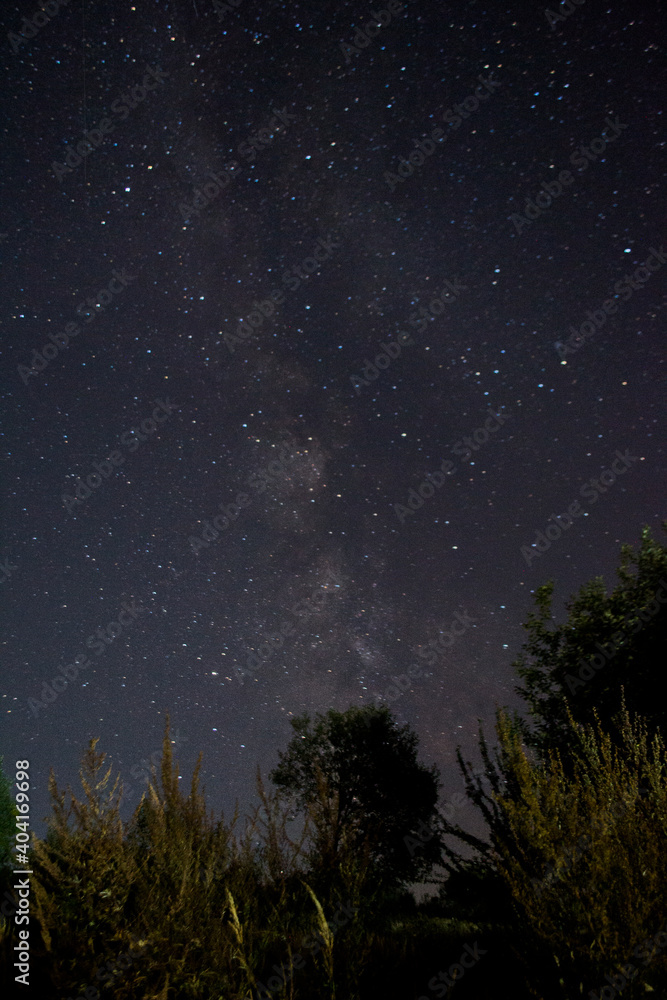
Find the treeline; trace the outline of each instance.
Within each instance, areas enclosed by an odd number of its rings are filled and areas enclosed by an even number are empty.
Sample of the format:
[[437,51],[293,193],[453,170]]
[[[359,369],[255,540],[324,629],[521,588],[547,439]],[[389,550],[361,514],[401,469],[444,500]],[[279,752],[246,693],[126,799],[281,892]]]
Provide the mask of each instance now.
[[[488,836],[482,840],[446,819],[438,809],[439,777],[436,768],[419,762],[417,736],[409,726],[399,726],[388,708],[371,706],[292,720],[294,734],[265,787],[257,769],[257,808],[249,817],[215,818],[207,809],[199,784],[200,758],[187,791],[180,786],[167,721],[161,764],[129,821],[120,819],[121,784],[93,739],[83,758],[78,796],[49,779],[52,804],[47,836],[31,843],[31,970],[29,990],[14,983],[16,936],[9,841],[13,819],[12,796],[6,778],[0,786],[1,948],[4,984],[11,995],[129,1000],[368,1000],[372,998],[486,1000],[505,994],[517,1000],[667,996],[667,712],[662,694],[667,632],[667,551],[645,528],[638,553],[623,546],[618,585],[607,595],[602,580],[588,582],[566,606],[567,618],[557,625],[552,614],[553,584],[539,588],[517,672],[526,714],[498,710],[492,746],[480,729],[478,762],[458,758],[468,798],[485,822]],[[418,904],[410,888],[426,880],[440,885],[437,894]]]

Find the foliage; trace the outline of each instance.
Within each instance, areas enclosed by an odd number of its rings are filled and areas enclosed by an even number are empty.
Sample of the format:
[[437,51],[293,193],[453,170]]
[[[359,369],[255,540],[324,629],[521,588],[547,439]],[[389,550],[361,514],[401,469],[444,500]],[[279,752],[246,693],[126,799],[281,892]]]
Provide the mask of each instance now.
[[58,990],[91,982],[100,959],[111,957],[130,943],[124,930],[124,920],[132,886],[137,874],[132,858],[123,849],[123,826],[119,814],[119,781],[111,782],[111,767],[104,771],[105,754],[95,752],[97,740],[91,740],[83,759],[80,776],[85,798],[78,800],[71,791],[60,792],[52,771],[49,781],[52,807],[46,839],[33,838],[33,879],[34,907],[51,967],[53,984]]
[[343,713],[331,710],[325,715],[318,714],[313,723],[307,715],[291,720],[295,734],[270,777],[300,811],[310,816],[314,831],[310,863],[321,873],[348,869],[348,878],[371,878],[388,887],[414,882],[427,875],[439,858],[439,835],[434,835],[414,857],[406,848],[405,837],[416,834],[423,825],[436,828],[440,822],[436,809],[439,783],[437,769],[420,764],[417,759],[417,737],[408,725],[398,728],[388,708],[369,707],[352,708]]
[[[623,545],[618,587],[607,597],[601,580],[591,581],[567,607],[569,619],[561,626],[551,624],[552,583],[538,589],[536,596],[537,611],[527,623],[528,641],[515,665],[524,685],[519,691],[530,708],[533,726],[518,715],[500,709],[496,715],[497,745],[491,750],[480,727],[479,747],[484,767],[481,774],[456,751],[468,796],[484,821],[489,835],[480,838],[447,821],[443,863],[451,875],[441,892],[441,912],[451,913],[457,896],[464,906],[458,911],[482,922],[491,918],[498,940],[509,926],[516,930],[508,942],[538,997],[577,996],[586,984],[606,986],[605,975],[618,975],[613,964],[632,961],[632,947],[660,930],[661,899],[665,897],[665,816],[664,703],[656,696],[655,685],[663,659],[667,586],[667,549],[655,543],[645,528],[638,554]],[[581,670],[595,653],[597,669]],[[664,975],[664,966],[651,965],[651,975]],[[482,906],[473,899],[476,886],[485,898]]]
[[[618,987],[629,962],[639,973],[621,986],[624,998],[667,995],[667,956],[664,900],[667,896],[667,763],[663,707],[652,691],[664,635],[664,606],[654,597],[667,575],[667,553],[645,530],[637,557],[624,546],[618,587],[607,597],[601,581],[593,581],[568,605],[569,621],[555,628],[550,621],[552,584],[539,589],[519,670],[534,726],[500,708],[496,714],[496,744],[490,747],[480,727],[481,769],[456,754],[469,798],[486,824],[487,836],[474,835],[437,814],[438,771],[418,763],[416,736],[408,726],[398,727],[388,708],[366,707],[293,720],[294,734],[271,777],[275,787],[269,792],[257,771],[258,805],[239,827],[238,812],[229,823],[208,813],[199,781],[201,757],[188,787],[180,781],[166,722],[161,762],[129,822],[119,819],[122,786],[92,740],[82,760],[80,797],[49,779],[52,807],[45,839],[35,838],[32,851],[31,974],[44,998],[85,995],[93,1000],[359,1000],[413,996],[485,1000],[497,997],[499,982],[510,982],[513,1000],[566,1000]],[[578,659],[611,640],[620,645],[585,685],[566,690]],[[432,875],[435,863],[448,870],[437,896],[418,906],[406,886]],[[0,963],[11,986],[12,931],[1,926]],[[12,799],[0,776],[0,835]],[[460,976],[462,954],[481,956]],[[637,608],[646,609],[641,629],[632,630]]]
[[[667,879],[667,755],[661,734],[657,731],[649,738],[645,721],[638,717],[631,721],[625,704],[612,736],[600,723],[580,725],[570,715],[567,763],[556,748],[546,751],[543,760],[523,742],[520,721],[499,709],[496,724],[498,746],[491,752],[482,733],[480,743],[489,783],[472,776],[470,763],[458,759],[472,798],[488,824],[489,841],[475,838],[459,827],[447,823],[447,832],[477,851],[477,861],[470,863],[454,846],[446,848],[454,893],[474,881],[493,889],[500,906],[494,917],[497,931],[513,925],[512,947],[535,996],[568,998],[607,983],[605,975],[618,975],[621,966],[633,961],[642,974],[640,983],[626,996],[643,995],[643,984],[667,986],[667,960],[655,958],[644,975],[643,964],[632,957],[633,948],[663,929]],[[498,877],[506,889],[498,893]]]
[[650,725],[660,727],[667,736],[667,713],[664,700],[658,694],[663,675],[664,653],[667,643],[667,547],[653,540],[649,528],[644,528],[639,551],[635,554],[630,546],[622,545],[618,584],[608,596],[601,577],[589,582],[566,605],[568,619],[556,627],[550,619],[554,584],[550,582],[537,589],[535,596],[536,610],[525,625],[529,638],[514,665],[523,684],[516,689],[527,704],[536,728],[532,735],[525,727],[526,739],[541,750],[558,745],[564,749],[570,738],[567,716],[568,705],[576,722],[590,722],[594,707],[606,726],[620,707],[620,689],[623,685],[629,711],[641,713]]
[[[230,826],[208,814],[199,785],[200,761],[195,768],[188,794],[182,790],[172,753],[167,720],[159,776],[154,768],[148,790],[128,823],[122,824],[117,808],[123,791],[92,739],[80,771],[83,798],[60,791],[52,774],[50,784],[52,811],[45,840],[35,839],[33,888],[36,914],[45,948],[44,965],[54,994],[91,992],[121,1000],[171,998],[243,1000],[249,996],[296,996],[298,990],[317,1000],[334,997],[337,983],[346,984],[347,969],[355,969],[355,956],[345,949],[346,935],[354,923],[353,906],[339,924],[327,903],[322,903],[303,877],[307,866],[302,844],[309,827],[296,842],[287,835],[288,811],[275,792],[267,794],[258,771],[259,805],[240,833],[234,834],[236,815]],[[273,983],[275,968],[285,972],[276,989],[263,983]]]
[[[570,718],[573,749],[574,776],[570,778],[557,751],[550,751],[545,765],[531,761],[515,730],[501,713],[497,733],[506,758],[508,774],[518,787],[518,794],[505,794],[497,801],[510,833],[495,837],[497,868],[509,888],[524,924],[553,954],[567,997],[582,983],[595,987],[607,973],[615,974],[632,959],[633,946],[663,929],[667,886],[667,758],[664,741],[658,732],[649,739],[645,722],[637,717],[632,721],[624,705],[615,742],[599,723],[580,727]],[[641,993],[646,985],[667,987],[667,958],[662,954],[642,975]]]

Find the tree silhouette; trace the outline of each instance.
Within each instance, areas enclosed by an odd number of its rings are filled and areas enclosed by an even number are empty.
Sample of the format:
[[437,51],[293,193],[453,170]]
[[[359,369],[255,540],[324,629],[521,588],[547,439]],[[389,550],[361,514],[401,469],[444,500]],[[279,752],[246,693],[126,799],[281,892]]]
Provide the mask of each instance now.
[[579,594],[567,603],[568,618],[562,625],[552,625],[551,607],[554,584],[550,582],[537,589],[535,597],[536,610],[525,625],[528,640],[514,665],[523,683],[516,689],[527,704],[536,728],[531,734],[525,729],[527,741],[542,751],[557,745],[563,748],[572,740],[567,720],[568,704],[576,723],[592,722],[594,707],[605,726],[619,712],[623,686],[628,709],[645,717],[649,725],[658,726],[667,736],[667,711],[664,700],[657,696],[664,671],[664,653],[667,636],[667,547],[654,541],[649,528],[644,528],[638,554],[628,545],[622,546],[618,586],[607,596],[602,578],[597,578],[581,587]]
[[[269,778],[294,802],[295,808],[310,816],[315,830],[312,857],[321,872],[338,870],[353,858],[365,858],[369,873],[388,888],[402,886],[425,877],[440,858],[439,818],[436,809],[439,784],[437,768],[421,765],[417,759],[417,736],[408,725],[399,728],[387,707],[366,706],[341,713],[331,710],[324,715],[318,714],[313,723],[307,715],[291,720],[295,734]],[[421,843],[421,851],[409,851],[405,840],[411,836]]]

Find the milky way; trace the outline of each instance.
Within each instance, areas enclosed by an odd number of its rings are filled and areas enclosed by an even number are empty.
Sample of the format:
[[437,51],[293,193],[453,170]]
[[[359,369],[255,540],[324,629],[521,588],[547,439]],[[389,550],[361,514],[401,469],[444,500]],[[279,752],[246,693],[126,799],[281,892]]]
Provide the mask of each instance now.
[[[474,750],[479,717],[490,727],[496,704],[518,705],[512,668],[535,587],[554,578],[559,615],[566,597],[596,574],[612,583],[621,542],[638,542],[642,526],[662,519],[665,265],[661,234],[664,78],[650,12],[591,4],[512,11],[470,3],[454,14],[437,3],[378,5],[376,16],[360,4],[181,2],[127,7],[71,2],[49,17],[13,4],[5,7],[3,182],[4,537],[3,542],[5,760],[30,759],[36,826],[47,811],[47,770],[73,783],[86,742],[95,735],[125,779],[160,746],[166,711],[179,734],[177,752],[186,776],[202,749],[208,800],[216,810],[251,803],[257,763],[267,775],[298,714],[385,701],[418,731],[425,760],[439,764],[446,795],[458,787],[455,746]],[[633,456],[624,472],[582,501],[582,487],[612,467],[617,451]],[[557,521],[579,497],[582,515]]]

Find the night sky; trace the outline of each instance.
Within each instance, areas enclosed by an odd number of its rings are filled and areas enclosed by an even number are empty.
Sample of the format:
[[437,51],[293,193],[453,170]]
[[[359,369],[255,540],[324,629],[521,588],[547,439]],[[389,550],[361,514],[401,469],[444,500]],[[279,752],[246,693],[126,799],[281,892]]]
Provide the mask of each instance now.
[[34,2],[3,9],[2,346],[4,400],[2,590],[4,606],[1,751],[9,773],[16,759],[30,760],[33,827],[43,832],[49,767],[63,784],[74,782],[87,740],[96,735],[129,789],[124,816],[136,805],[168,711],[185,782],[201,749],[208,804],[218,812],[252,804],[257,763],[265,776],[290,738],[292,716],[384,701],[419,733],[422,759],[441,768],[444,800],[462,787],[455,761],[457,743],[473,754],[480,717],[490,729],[497,704],[518,706],[513,669],[536,586],[553,578],[560,617],[564,599],[597,574],[613,586],[621,542],[638,543],[644,523],[663,538],[665,376],[664,61],[658,5],[573,3],[548,15],[541,5],[406,3],[157,2],[98,4],[53,1],[43,16]]

